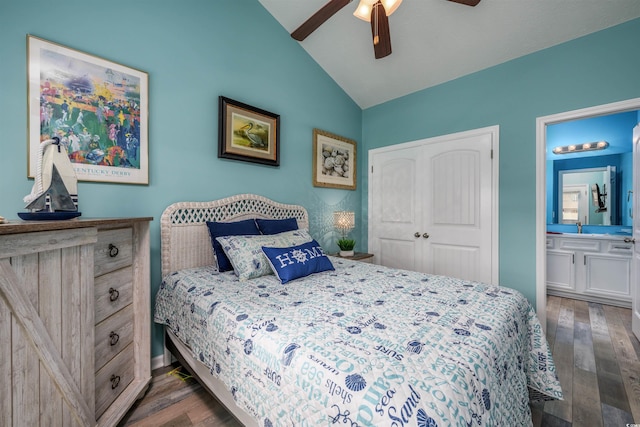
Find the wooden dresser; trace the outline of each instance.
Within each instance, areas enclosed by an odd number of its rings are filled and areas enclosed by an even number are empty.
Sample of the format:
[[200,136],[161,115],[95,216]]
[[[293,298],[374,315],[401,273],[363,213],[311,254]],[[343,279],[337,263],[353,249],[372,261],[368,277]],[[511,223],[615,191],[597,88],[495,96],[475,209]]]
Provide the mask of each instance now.
[[150,304],[149,223],[153,218],[119,218],[115,219],[76,219],[65,221],[36,222],[14,221],[0,225],[0,375],[4,380],[0,382],[0,426],[115,426],[136,400],[145,392],[151,377],[150,366]]

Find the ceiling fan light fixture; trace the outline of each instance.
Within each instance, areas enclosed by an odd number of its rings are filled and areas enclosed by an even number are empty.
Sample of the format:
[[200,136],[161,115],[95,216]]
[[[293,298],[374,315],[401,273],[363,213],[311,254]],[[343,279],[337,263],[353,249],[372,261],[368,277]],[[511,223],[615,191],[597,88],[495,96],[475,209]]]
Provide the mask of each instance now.
[[[359,4],[355,11],[353,15],[362,20],[369,22],[371,21],[371,13],[373,6],[378,0],[360,0]],[[389,16],[395,11],[402,2],[402,0],[380,0],[386,12],[386,15]]]

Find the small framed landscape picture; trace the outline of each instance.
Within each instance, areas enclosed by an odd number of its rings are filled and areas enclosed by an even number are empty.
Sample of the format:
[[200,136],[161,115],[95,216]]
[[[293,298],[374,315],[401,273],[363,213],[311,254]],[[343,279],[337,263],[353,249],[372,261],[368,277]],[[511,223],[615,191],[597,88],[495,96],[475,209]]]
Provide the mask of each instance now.
[[280,116],[276,114],[221,96],[219,96],[219,128],[218,157],[275,166],[279,166],[280,141],[279,140]]
[[352,140],[317,129],[313,129],[313,185],[319,187],[325,187],[356,190],[356,142]]

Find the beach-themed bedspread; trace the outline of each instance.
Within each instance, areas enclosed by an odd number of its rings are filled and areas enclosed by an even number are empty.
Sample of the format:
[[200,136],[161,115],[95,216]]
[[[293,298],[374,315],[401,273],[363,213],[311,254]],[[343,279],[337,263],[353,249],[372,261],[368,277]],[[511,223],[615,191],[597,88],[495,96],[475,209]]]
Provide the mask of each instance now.
[[165,276],[156,300],[155,321],[166,325],[192,349],[194,356],[210,368],[210,373],[226,384],[239,405],[256,418],[260,426],[317,426],[337,424],[351,426],[531,426],[528,388],[551,398],[562,399],[562,394],[549,348],[533,308],[520,293],[511,289],[446,277],[393,269],[331,257],[336,270],[317,274],[282,285],[273,274],[240,283],[232,272],[218,273],[214,267],[184,270]]

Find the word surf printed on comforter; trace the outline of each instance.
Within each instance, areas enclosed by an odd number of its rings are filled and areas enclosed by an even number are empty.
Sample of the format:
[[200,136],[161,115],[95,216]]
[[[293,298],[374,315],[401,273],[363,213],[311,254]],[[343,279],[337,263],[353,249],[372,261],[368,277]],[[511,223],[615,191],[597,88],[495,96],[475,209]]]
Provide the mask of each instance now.
[[533,308],[520,293],[511,289],[451,278],[393,269],[331,257],[336,270],[317,274],[282,285],[273,275],[240,283],[232,272],[220,273],[213,267],[184,270],[166,276],[157,295],[155,321],[167,325],[192,351],[195,357],[210,368],[210,374],[221,379],[232,393],[238,405],[255,418],[260,426],[320,426],[324,425],[371,426],[531,426],[528,389],[549,399],[562,399],[562,394],[549,348]]

